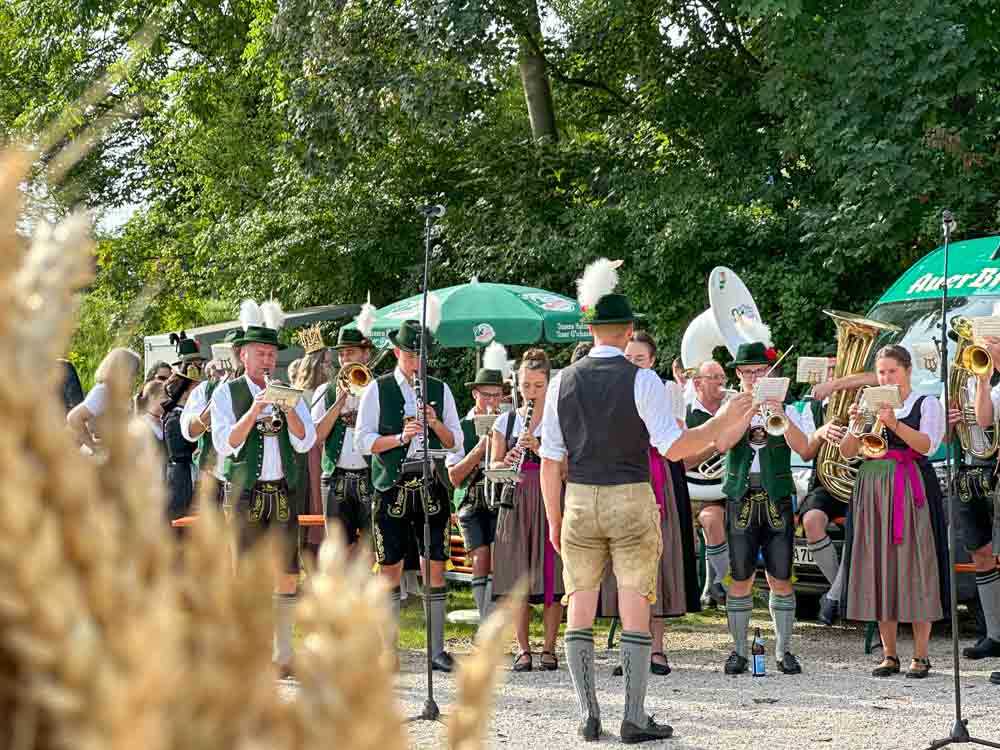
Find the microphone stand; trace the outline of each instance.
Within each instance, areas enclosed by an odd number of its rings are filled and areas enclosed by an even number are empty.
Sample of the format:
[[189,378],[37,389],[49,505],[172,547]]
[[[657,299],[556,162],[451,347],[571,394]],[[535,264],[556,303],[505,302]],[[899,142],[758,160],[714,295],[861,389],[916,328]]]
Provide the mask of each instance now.
[[[936,750],[952,744],[969,743],[1000,749],[1000,744],[977,738],[971,737],[968,731],[968,719],[963,718],[961,695],[959,649],[959,628],[957,610],[956,539],[957,509],[954,491],[955,462],[956,458],[954,442],[949,435],[946,441],[946,490],[948,502],[948,536],[951,632],[954,685],[955,720],[948,738],[932,741],[927,750]],[[948,266],[951,234],[956,224],[949,209],[942,212],[942,226],[944,238],[943,259],[943,278],[941,305],[941,381],[947,401],[948,386],[947,317],[948,283]]]
[[[422,712],[409,721],[423,720],[434,721],[441,717],[441,711],[434,698],[432,641],[433,623],[432,607],[430,605],[431,572],[430,563],[430,515],[428,511],[431,488],[431,477],[427,419],[421,414],[422,428],[422,479],[421,496],[424,520],[423,529],[423,592],[425,608],[427,695]],[[427,360],[430,339],[430,335],[426,328],[429,287],[429,271],[431,248],[431,232],[433,219],[444,215],[444,207],[436,205],[420,206],[419,212],[425,216],[425,247],[420,342],[419,375],[424,390],[423,399],[427,398],[426,386]]]

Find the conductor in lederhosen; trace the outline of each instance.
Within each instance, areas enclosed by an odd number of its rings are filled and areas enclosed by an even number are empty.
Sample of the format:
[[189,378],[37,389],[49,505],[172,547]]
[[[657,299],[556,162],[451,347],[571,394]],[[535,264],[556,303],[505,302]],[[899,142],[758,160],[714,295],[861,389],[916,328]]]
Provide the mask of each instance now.
[[[622,623],[621,658],[625,681],[625,715],[621,725],[621,740],[628,744],[671,737],[672,727],[656,723],[645,712],[644,705],[651,652],[649,618],[662,548],[659,512],[650,482],[648,449],[651,444],[672,461],[700,451],[730,431],[742,429],[743,420],[753,408],[750,394],[735,397],[704,425],[682,432],[657,374],[628,362],[623,353],[637,320],[625,295],[612,293],[617,283],[617,262],[602,259],[590,265],[579,282],[579,299],[596,344],[588,355],[560,372],[551,382],[543,421],[541,482],[552,543],[562,556],[569,611],[565,640],[567,658],[582,717],[579,733],[587,741],[597,741],[602,731],[595,688],[593,622],[604,569],[610,559],[619,586],[619,610]],[[560,506],[563,459],[569,461],[564,513]]]

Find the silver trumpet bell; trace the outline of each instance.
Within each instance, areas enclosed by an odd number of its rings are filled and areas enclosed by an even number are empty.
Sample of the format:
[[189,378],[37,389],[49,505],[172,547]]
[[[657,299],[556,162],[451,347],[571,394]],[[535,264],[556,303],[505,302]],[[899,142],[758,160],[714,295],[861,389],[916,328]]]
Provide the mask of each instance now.
[[765,431],[772,436],[780,436],[784,435],[788,427],[788,418],[784,413],[774,411],[769,407],[762,404],[760,408],[761,416],[764,422]]

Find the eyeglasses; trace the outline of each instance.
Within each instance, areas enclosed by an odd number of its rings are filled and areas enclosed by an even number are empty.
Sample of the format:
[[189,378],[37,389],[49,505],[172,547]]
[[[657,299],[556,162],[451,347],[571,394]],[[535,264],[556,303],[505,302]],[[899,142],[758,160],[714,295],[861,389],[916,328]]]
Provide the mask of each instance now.
[[483,398],[496,399],[501,398],[503,395],[502,391],[487,391],[479,390],[478,392]]
[[741,369],[737,371],[741,376],[755,378],[762,377],[771,369],[767,367],[759,367],[752,369]]

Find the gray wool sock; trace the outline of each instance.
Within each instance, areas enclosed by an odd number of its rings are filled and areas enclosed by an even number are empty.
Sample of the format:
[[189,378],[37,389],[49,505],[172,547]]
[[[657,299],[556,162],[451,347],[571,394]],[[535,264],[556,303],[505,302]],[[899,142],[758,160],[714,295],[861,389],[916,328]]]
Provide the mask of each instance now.
[[294,654],[292,643],[297,595],[293,594],[273,594],[272,599],[274,618],[274,630],[272,660],[276,665],[285,666],[291,664]]
[[493,593],[493,577],[489,575],[484,594],[484,608],[483,613],[487,619],[494,610]]
[[1000,642],[1000,569],[996,568],[990,571],[976,574],[977,587],[984,614],[988,637],[995,641]]
[[566,629],[564,638],[566,655],[573,684],[576,691],[581,718],[585,720],[591,717],[600,719],[600,711],[596,696],[594,664],[594,647],[593,632],[591,628],[584,629]]
[[808,548],[812,555],[814,561],[827,579],[832,584],[836,578],[839,570],[839,562],[835,546],[829,536],[824,536],[822,539],[814,543],[808,543]]
[[730,571],[730,561],[728,544],[724,541],[719,545],[710,545],[706,546],[706,559],[714,573],[714,578],[715,582],[722,583]]
[[488,578],[484,576],[472,578],[471,587],[474,600],[476,603],[480,619],[480,623],[484,622],[486,618],[486,594],[488,583]]
[[785,653],[790,651],[791,639],[795,618],[796,601],[794,592],[783,596],[771,590],[769,602],[769,608],[776,633],[776,645],[775,649],[776,659],[782,658]]
[[632,723],[639,727],[647,727],[649,718],[645,711],[644,704],[646,695],[652,646],[652,638],[650,634],[623,630],[621,638],[621,661],[625,683],[626,702],[624,720]]
[[401,588],[398,586],[391,590],[390,594],[391,610],[391,621],[386,636],[386,645],[388,650],[396,650],[398,642],[398,629],[401,611]]
[[444,652],[444,630],[447,595],[447,586],[443,587],[431,587],[428,593],[428,597],[429,611],[425,605],[425,617],[429,617],[429,626],[431,630],[431,638],[432,656],[437,656]]
[[749,626],[753,607],[752,593],[744,597],[727,596],[726,610],[730,633],[733,637],[735,652],[746,659],[747,656],[747,642]]
[[826,595],[831,600],[839,601],[842,595],[843,580],[846,566],[846,560],[842,558],[839,564],[836,576],[829,589]]

